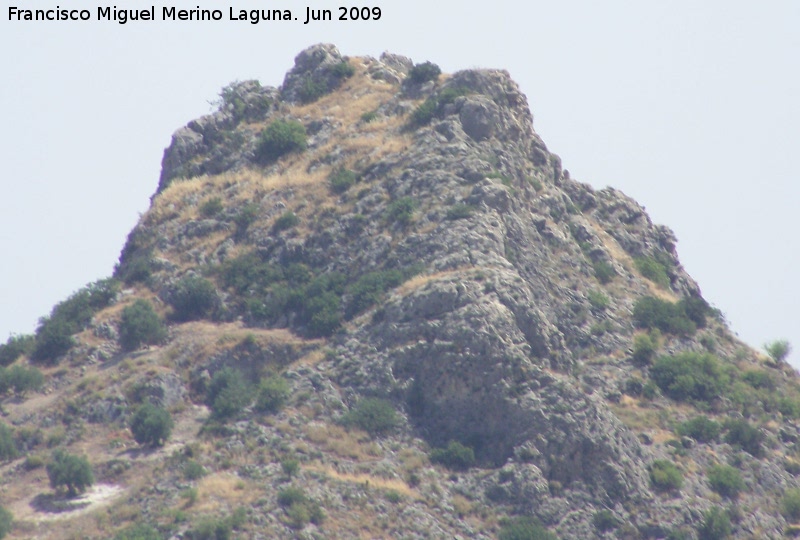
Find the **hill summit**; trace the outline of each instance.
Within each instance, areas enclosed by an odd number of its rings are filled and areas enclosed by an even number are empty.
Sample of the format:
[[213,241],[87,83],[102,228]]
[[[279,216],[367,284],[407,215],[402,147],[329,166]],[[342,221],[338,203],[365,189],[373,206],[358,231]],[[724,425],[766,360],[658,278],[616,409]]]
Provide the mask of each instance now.
[[[643,207],[613,188],[596,190],[571,178],[534,130],[527,99],[505,70],[472,69],[446,75],[434,64],[385,53],[378,59],[344,57],[333,45],[316,45],[301,52],[279,88],[238,81],[222,89],[217,111],[178,130],[164,154],[161,175],[150,208],[130,234],[113,277],[76,292],[43,318],[35,336],[14,336],[2,348],[5,425],[0,425],[0,454],[5,459],[2,504],[14,517],[13,538],[333,538],[668,539],[777,538],[800,533],[800,430],[800,382],[777,342],[767,357],[739,342],[678,261],[675,234],[651,221]],[[53,471],[87,461],[92,473],[71,484]]]

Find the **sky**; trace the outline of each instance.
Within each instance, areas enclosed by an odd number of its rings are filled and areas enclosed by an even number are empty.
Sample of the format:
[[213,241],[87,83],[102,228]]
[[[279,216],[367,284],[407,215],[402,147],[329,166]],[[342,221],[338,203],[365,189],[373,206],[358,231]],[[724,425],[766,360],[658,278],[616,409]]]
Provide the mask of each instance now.
[[[381,8],[380,20],[321,21],[304,25],[306,7],[331,9],[337,20],[339,4],[327,0],[309,4],[288,0],[265,2],[245,0],[150,3],[119,0],[116,8],[133,9],[154,5],[160,19],[161,7],[222,9],[225,18],[219,22],[161,21],[119,23],[95,20],[100,0],[61,0],[61,7],[90,10],[92,21],[10,22],[8,8],[19,3],[0,0],[0,289],[0,342],[13,333],[29,333],[53,305],[89,282],[110,275],[128,233],[147,209],[158,182],[161,158],[173,131],[209,111],[221,88],[234,80],[258,79],[265,85],[279,86],[297,53],[313,43],[332,42],[347,56],[376,56],[388,51],[439,64],[445,72],[477,67],[506,68],[528,97],[537,131],[575,179],[599,188],[615,186],[644,205],[653,220],[675,230],[681,262],[699,284],[707,300],[720,309],[738,336],[757,349],[769,340],[787,339],[798,348],[789,361],[800,367],[800,281],[795,277],[800,263],[800,164],[797,159],[800,140],[800,2],[609,0],[453,2],[377,0],[356,5]],[[229,9],[293,9],[300,21],[251,23],[228,20]],[[58,2],[26,1],[30,8],[54,8]]]

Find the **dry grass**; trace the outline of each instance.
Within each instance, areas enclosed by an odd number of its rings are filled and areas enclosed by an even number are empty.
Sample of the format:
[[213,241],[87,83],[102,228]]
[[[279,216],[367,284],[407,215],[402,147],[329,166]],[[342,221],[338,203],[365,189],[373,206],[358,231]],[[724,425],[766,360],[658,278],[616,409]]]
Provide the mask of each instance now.
[[306,425],[304,430],[308,440],[330,452],[334,453],[340,457],[349,459],[359,462],[374,460],[376,453],[376,446],[370,443],[369,437],[363,432],[356,430],[347,430],[340,426],[333,424],[312,423]]
[[193,511],[200,513],[212,513],[220,509],[254,502],[259,496],[258,490],[243,488],[241,479],[233,473],[225,472],[218,472],[203,478],[197,483],[198,500],[192,507]]
[[421,499],[420,494],[403,481],[398,479],[389,479],[367,474],[359,474],[341,473],[328,466],[316,463],[311,463],[304,465],[304,469],[321,473],[330,478],[337,481],[357,484],[387,490],[393,490],[404,496],[417,500]]
[[461,495],[455,494],[452,499],[452,504],[455,511],[458,516],[462,518],[466,516],[471,513],[474,507],[473,503],[468,499]]
[[625,395],[628,399],[622,401],[618,404],[609,404],[609,407],[612,411],[623,424],[635,431],[648,431],[660,426],[661,422],[660,416],[658,410],[650,408],[641,408],[638,401]]

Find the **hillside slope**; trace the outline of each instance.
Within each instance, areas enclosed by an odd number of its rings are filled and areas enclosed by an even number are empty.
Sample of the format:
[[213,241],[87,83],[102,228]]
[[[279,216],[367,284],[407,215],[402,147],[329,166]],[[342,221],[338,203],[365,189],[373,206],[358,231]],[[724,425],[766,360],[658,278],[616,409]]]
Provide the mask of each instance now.
[[[0,351],[6,378],[35,366],[45,377],[42,389],[6,383],[3,410],[17,452],[4,453],[2,503],[16,518],[10,538],[559,538],[779,538],[800,532],[800,447],[800,379],[779,357],[769,359],[739,342],[679,263],[672,231],[651,222],[643,207],[615,189],[595,190],[572,179],[535,132],[526,98],[504,70],[468,70],[443,76],[435,65],[388,54],[375,58],[345,58],[332,45],[317,45],[300,53],[279,89],[242,81],[222,89],[219,110],[178,130],[164,156],[161,177],[150,208],[128,238],[113,279],[92,285],[57,306],[33,337],[12,338]],[[50,488],[45,465],[59,449],[88,457],[96,479],[84,501]],[[137,444],[128,426],[145,402],[167,410],[175,424],[170,435],[151,446]]]

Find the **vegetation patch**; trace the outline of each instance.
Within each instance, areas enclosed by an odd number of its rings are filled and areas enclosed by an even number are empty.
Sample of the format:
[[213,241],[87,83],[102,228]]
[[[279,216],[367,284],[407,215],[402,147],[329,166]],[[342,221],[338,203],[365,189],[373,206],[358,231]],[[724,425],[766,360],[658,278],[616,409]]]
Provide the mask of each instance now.
[[287,120],[276,120],[261,133],[255,152],[255,158],[259,163],[268,164],[273,162],[285,155],[305,151],[307,147],[307,134],[304,126],[297,121]]
[[11,429],[4,423],[0,423],[0,461],[5,462],[14,459],[18,456],[18,452]]
[[616,529],[621,523],[613,514],[610,510],[600,510],[593,515],[593,524],[598,531],[602,533]]
[[199,209],[200,215],[204,217],[209,218],[213,217],[220,213],[223,209],[222,201],[220,197],[212,197],[204,202]]
[[291,486],[279,491],[277,499],[280,506],[284,508],[286,521],[289,526],[296,529],[301,529],[309,523],[313,523],[318,526],[324,521],[325,515],[319,503],[308,497],[302,489],[302,488]]
[[344,168],[338,168],[330,175],[329,180],[330,188],[334,193],[339,194],[343,193],[355,184],[357,179],[356,173],[351,170]]
[[417,273],[418,268],[413,267],[403,270],[393,269],[370,272],[363,275],[346,289],[350,297],[345,312],[346,318],[351,318],[379,301],[387,291],[399,285]]
[[650,478],[653,485],[658,491],[673,491],[678,490],[682,487],[683,479],[682,474],[678,468],[671,462],[666,460],[655,460],[650,467]]
[[212,282],[199,276],[190,275],[182,278],[178,281],[168,298],[168,302],[173,309],[173,316],[175,320],[183,322],[207,318],[211,318],[218,307],[220,302],[216,288]]
[[594,274],[600,283],[604,284],[608,284],[615,278],[617,274],[612,265],[604,260],[597,260],[592,263]]
[[95,313],[109,305],[117,294],[119,287],[118,283],[112,278],[95,282],[85,287],[54,307],[49,317],[42,318],[36,332],[33,348],[31,352],[31,360],[43,363],[52,363],[60,356],[66,353],[75,344],[72,335],[81,331],[87,327]]
[[6,343],[0,346],[0,366],[8,366],[17,360],[20,356],[30,354],[35,346],[35,339],[33,335],[27,334],[25,335],[17,335],[9,337]]
[[277,218],[272,227],[273,234],[275,233],[292,228],[296,226],[300,223],[300,219],[295,213],[291,211],[287,211]]
[[386,214],[387,219],[391,222],[398,223],[405,226],[411,222],[417,203],[410,197],[402,197],[391,202],[388,206]]
[[450,441],[446,448],[438,448],[431,451],[430,458],[432,462],[440,464],[450,469],[457,470],[466,470],[475,465],[476,460],[473,448],[464,445],[457,441]]
[[634,338],[632,358],[635,364],[642,366],[646,366],[651,363],[659,347],[659,332],[657,330],[644,334],[637,334]]
[[85,457],[69,454],[62,450],[57,450],[53,455],[51,462],[46,467],[47,473],[51,487],[57,490],[66,488],[68,496],[72,497],[84,491],[94,483],[94,477],[91,466]]
[[505,520],[501,527],[498,537],[499,540],[558,540],[555,534],[550,532],[535,519],[526,516],[524,517],[517,517]]
[[755,457],[761,457],[763,453],[764,434],[757,428],[753,426],[744,419],[730,419],[724,423],[724,428],[727,432],[725,436],[725,442],[733,446],[741,449]]
[[289,385],[286,379],[281,376],[271,376],[261,381],[257,395],[255,408],[260,412],[273,414],[279,412],[285,404],[289,394]]
[[726,465],[714,465],[708,469],[707,475],[710,487],[716,492],[725,497],[732,498],[736,498],[745,488],[745,484],[739,472],[736,468]]
[[40,389],[44,382],[44,376],[41,371],[34,367],[26,367],[22,365],[14,365],[10,367],[0,367],[0,395],[4,395],[11,392],[21,397],[30,391],[36,391]]
[[441,74],[441,70],[438,65],[428,61],[414,65],[409,71],[406,80],[407,81],[414,84],[421,84],[430,81],[434,81],[438,79]]
[[677,431],[679,435],[690,437],[698,442],[705,443],[717,442],[722,428],[720,424],[704,416],[698,416],[680,424]]
[[136,410],[130,421],[131,431],[137,443],[153,447],[162,446],[170,436],[172,429],[174,425],[170,413],[165,409],[154,405],[150,403],[145,403]]
[[357,427],[369,433],[374,436],[384,434],[392,430],[398,425],[399,421],[394,405],[390,402],[386,400],[378,398],[365,398],[360,400],[344,418],[344,424]]
[[468,219],[475,211],[475,207],[468,204],[459,203],[450,207],[447,211],[446,215],[446,219],[451,220]]
[[732,532],[731,522],[727,512],[721,508],[717,507],[713,507],[703,514],[703,521],[697,531],[699,540],[722,540],[729,537]]
[[697,323],[687,314],[687,302],[673,303],[655,297],[647,296],[639,299],[634,306],[633,316],[634,322],[638,328],[657,329],[677,336],[691,336],[697,331]]
[[784,494],[781,503],[781,512],[787,521],[796,522],[800,521],[800,489],[788,489]]
[[650,369],[650,375],[652,379],[667,396],[679,401],[691,401],[710,402],[720,397],[726,391],[729,381],[716,357],[710,353],[685,352],[674,356],[663,356],[656,361]]
[[206,394],[206,404],[211,408],[213,417],[219,420],[227,420],[237,416],[252,402],[251,389],[240,371],[232,368],[227,367],[215,373],[210,382]]
[[648,257],[639,257],[634,259],[634,262],[641,275],[648,279],[664,289],[668,289],[670,285],[670,279],[668,275],[668,269],[666,265],[654,258]]
[[144,344],[156,344],[161,342],[167,337],[167,332],[163,322],[153,308],[149,301],[142,299],[137,299],[133,304],[123,309],[119,327],[119,342],[124,351],[134,351]]

